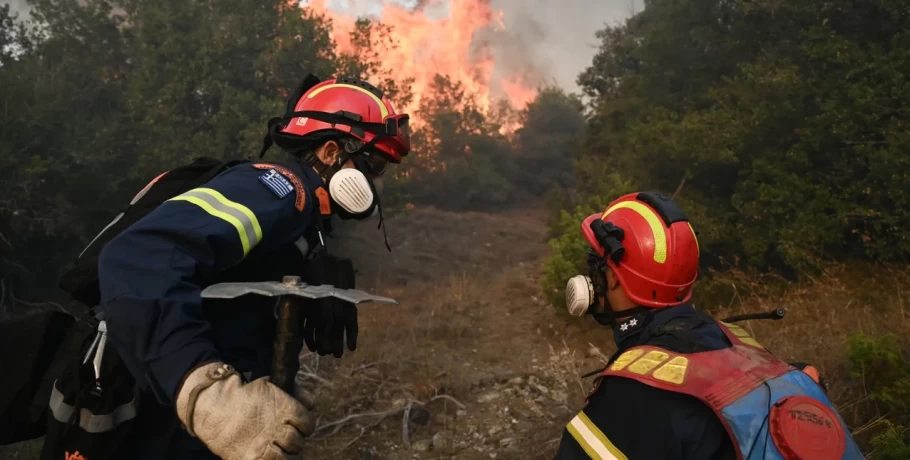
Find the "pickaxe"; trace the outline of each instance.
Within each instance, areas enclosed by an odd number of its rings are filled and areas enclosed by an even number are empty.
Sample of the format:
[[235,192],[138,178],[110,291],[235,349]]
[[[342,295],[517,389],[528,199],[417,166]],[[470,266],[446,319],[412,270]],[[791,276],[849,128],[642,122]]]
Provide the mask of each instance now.
[[223,283],[211,285],[202,291],[201,298],[216,299],[230,299],[249,294],[254,294],[278,298],[276,314],[277,323],[273,351],[270,381],[291,395],[295,395],[295,378],[299,360],[299,350],[294,349],[294,345],[300,342],[300,322],[303,299],[315,299],[333,297],[356,304],[371,302],[398,304],[394,299],[374,295],[355,289],[343,289],[328,285],[310,285],[301,281],[299,276],[285,276],[281,282],[255,282]]

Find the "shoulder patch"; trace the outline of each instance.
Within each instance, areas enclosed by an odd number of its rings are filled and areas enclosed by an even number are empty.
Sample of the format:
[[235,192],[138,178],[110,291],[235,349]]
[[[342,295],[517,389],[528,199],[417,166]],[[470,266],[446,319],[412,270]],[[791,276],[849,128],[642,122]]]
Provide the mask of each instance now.
[[274,193],[280,198],[283,198],[293,191],[294,191],[294,188],[290,182],[281,175],[274,169],[270,169],[270,170],[258,178]]
[[295,194],[295,206],[298,211],[303,211],[306,201],[306,191],[301,180],[291,171],[281,166],[270,164],[253,164],[254,169],[269,170],[259,178],[271,191],[281,198],[286,196],[293,191]]

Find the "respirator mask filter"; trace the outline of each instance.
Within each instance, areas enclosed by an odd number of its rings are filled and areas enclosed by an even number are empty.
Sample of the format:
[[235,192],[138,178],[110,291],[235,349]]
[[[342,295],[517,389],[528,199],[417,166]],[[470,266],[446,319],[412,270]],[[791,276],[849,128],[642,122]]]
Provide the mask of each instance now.
[[606,264],[603,258],[589,248],[587,263],[589,267],[589,275],[577,275],[569,279],[566,288],[565,298],[567,311],[573,316],[581,317],[588,313],[598,317],[594,307],[600,297],[606,297],[606,284],[605,275]]
[[374,212],[376,207],[376,196],[374,188],[366,176],[356,168],[346,168],[338,171],[332,175],[328,185],[329,195],[331,199],[334,213],[343,219],[364,219],[371,216]]
[[569,279],[565,293],[566,308],[571,315],[578,317],[584,316],[593,305],[595,300],[595,295],[592,280],[589,276],[582,275],[578,275]]

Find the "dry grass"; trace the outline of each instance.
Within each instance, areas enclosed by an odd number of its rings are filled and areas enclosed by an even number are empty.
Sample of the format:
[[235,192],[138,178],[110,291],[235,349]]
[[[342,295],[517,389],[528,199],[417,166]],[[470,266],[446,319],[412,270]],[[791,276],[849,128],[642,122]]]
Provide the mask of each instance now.
[[[499,458],[553,458],[563,426],[580,407],[591,380],[580,380],[580,375],[597,368],[615,350],[609,331],[589,321],[570,319],[542,301],[536,284],[539,264],[548,252],[535,216],[452,215],[423,209],[398,224],[408,228],[408,219],[435,224],[435,241],[407,232],[410,240],[398,254],[404,260],[428,264],[421,268],[444,275],[386,290],[404,301],[396,310],[363,312],[365,349],[351,356],[358,361],[341,365],[347,369],[376,360],[376,380],[343,392],[335,388],[321,392],[334,416],[357,410],[332,403],[340,393],[378,396],[383,408],[406,398],[424,399],[436,394],[450,394],[467,405],[467,413],[460,416],[451,407],[436,409],[428,425],[419,427],[413,439],[425,439],[440,431],[467,441],[467,447],[416,452],[401,444],[401,420],[386,420],[361,432],[364,425],[346,427],[314,453],[318,458],[357,458],[358,449],[375,451],[377,458],[489,458],[491,452]],[[788,310],[784,321],[750,321],[743,326],[782,359],[811,362],[820,368],[829,383],[831,396],[861,440],[876,432],[877,423],[868,406],[862,384],[848,379],[846,338],[859,331],[872,335],[892,332],[904,337],[908,331],[904,300],[910,290],[909,269],[835,266],[803,283],[788,283],[772,277],[762,279],[732,272],[716,277],[714,289],[724,284],[731,295],[719,302],[697,305],[721,318],[739,313],[765,311],[781,306]],[[555,399],[510,390],[509,379],[535,376]],[[496,444],[501,434],[490,435],[488,429],[509,422],[517,414],[507,433],[517,440],[506,449]],[[493,391],[504,396],[491,402],[477,403],[477,398]],[[430,259],[422,245],[429,243],[438,249]],[[474,240],[495,240],[490,249]],[[490,229],[477,235],[464,229]],[[513,233],[495,233],[507,228]]]
[[858,332],[871,336],[878,336],[889,333],[897,334],[905,348],[909,345],[908,334],[910,327],[907,317],[905,299],[910,289],[910,269],[903,267],[879,267],[864,265],[832,265],[823,273],[804,283],[783,283],[783,294],[765,295],[769,289],[780,290],[782,282],[775,279],[773,288],[759,280],[736,272],[728,273],[715,282],[729,284],[733,293],[727,305],[703,306],[720,318],[745,312],[766,311],[779,307],[786,307],[787,315],[782,321],[753,321],[745,323],[745,327],[765,346],[784,360],[810,362],[819,369],[828,382],[829,394],[850,427],[861,441],[867,440],[879,422],[871,409],[863,383],[850,378],[847,365],[848,337]]
[[[579,376],[601,366],[614,349],[609,331],[590,320],[571,319],[543,301],[537,283],[541,263],[548,253],[542,216],[535,213],[492,215],[477,213],[457,214],[424,209],[390,221],[390,237],[396,252],[386,253],[376,227],[344,229],[336,238],[345,238],[342,250],[355,259],[359,286],[400,299],[401,306],[365,305],[360,308],[361,334],[358,350],[340,360],[304,355],[304,384],[317,394],[320,431],[309,443],[307,458],[336,459],[411,459],[415,458],[512,459],[553,458],[565,423],[580,409],[591,382]],[[757,339],[783,359],[817,364],[829,382],[832,396],[852,428],[866,435],[877,432],[876,420],[868,409],[862,385],[847,378],[846,338],[859,330],[872,335],[893,332],[907,340],[906,298],[910,292],[910,269],[836,266],[808,283],[791,284],[728,273],[714,282],[728,290],[730,295],[709,305],[698,304],[718,317],[785,306],[788,316],[781,322],[755,321],[744,323]]]

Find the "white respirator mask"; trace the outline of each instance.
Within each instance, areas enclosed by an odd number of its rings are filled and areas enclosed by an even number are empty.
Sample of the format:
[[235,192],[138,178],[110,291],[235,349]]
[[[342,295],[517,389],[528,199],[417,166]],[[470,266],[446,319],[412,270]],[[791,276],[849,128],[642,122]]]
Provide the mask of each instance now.
[[343,168],[333,174],[329,180],[328,189],[335,213],[342,219],[364,219],[373,215],[376,210],[376,195],[373,187],[368,179],[362,172],[355,168]]
[[585,315],[590,307],[594,304],[595,295],[592,280],[589,276],[581,275],[576,275],[568,280],[565,293],[566,308],[572,316],[580,317]]

